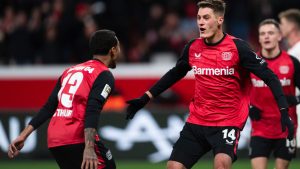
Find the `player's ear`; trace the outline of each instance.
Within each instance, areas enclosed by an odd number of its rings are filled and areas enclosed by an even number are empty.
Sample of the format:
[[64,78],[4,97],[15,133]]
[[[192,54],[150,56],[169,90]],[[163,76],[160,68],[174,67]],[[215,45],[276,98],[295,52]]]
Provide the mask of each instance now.
[[279,32],[278,40],[279,42],[282,41],[282,34],[283,33]]
[[224,17],[223,16],[219,16],[218,19],[218,24],[221,25],[222,25],[224,21]]
[[116,47],[112,47],[110,50],[110,54],[113,59],[117,54],[117,48]]

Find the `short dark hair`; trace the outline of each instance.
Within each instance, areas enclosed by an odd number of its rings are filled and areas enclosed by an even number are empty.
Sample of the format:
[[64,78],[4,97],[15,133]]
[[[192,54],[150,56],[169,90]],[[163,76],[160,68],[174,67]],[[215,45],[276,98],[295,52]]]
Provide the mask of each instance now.
[[269,18],[267,19],[266,19],[260,22],[258,28],[259,28],[264,25],[271,24],[272,24],[279,30],[280,30],[280,26],[279,22],[278,22],[274,19]]
[[118,40],[114,31],[103,29],[104,30],[99,30],[93,33],[91,36],[89,43],[90,53],[93,55],[97,54],[100,55],[107,55],[110,49],[113,47],[117,46],[118,42]]
[[222,0],[202,0],[197,3],[198,8],[211,8],[214,12],[219,13],[224,16],[225,12],[226,5],[224,1]]
[[297,25],[298,29],[300,29],[300,10],[298,9],[289,9],[285,11],[279,13],[279,15],[278,15],[280,19],[282,18],[286,18],[288,21],[293,22]]

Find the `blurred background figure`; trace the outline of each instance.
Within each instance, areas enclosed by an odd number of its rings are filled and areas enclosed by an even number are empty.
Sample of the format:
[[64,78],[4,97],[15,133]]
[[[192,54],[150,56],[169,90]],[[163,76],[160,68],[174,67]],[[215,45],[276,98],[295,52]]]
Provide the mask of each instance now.
[[300,60],[300,10],[298,9],[288,9],[288,10],[281,12],[279,15],[280,20],[281,24],[282,35],[286,38],[288,47],[288,53],[296,57]]
[[[44,1],[36,0],[18,1],[20,0],[3,0],[0,4],[0,64],[55,64],[78,63],[86,60],[88,53],[86,49],[88,42],[86,37],[95,29],[108,28],[115,30],[120,36],[120,40],[124,42],[122,47],[124,52],[123,62],[133,63],[154,62],[160,59],[165,59],[172,62],[179,58],[181,47],[191,39],[197,37],[197,31],[194,17],[197,11],[195,7],[196,0],[167,1],[149,0],[134,1],[110,0],[91,0],[87,1],[77,0],[48,0]],[[249,0],[243,1],[235,0],[227,1],[227,9],[226,20],[224,28],[226,32],[250,42],[251,46],[258,49],[257,36],[256,28],[260,20],[271,17],[276,18],[279,13],[283,11],[296,6],[300,6],[300,1],[296,0],[279,1],[257,0]],[[297,24],[297,19],[288,19],[288,21]],[[289,39],[299,37],[299,35],[295,36],[289,35]],[[299,22],[297,27],[292,32],[299,31]]]
[[[178,59],[184,44],[190,40],[198,37],[199,31],[196,24],[197,9],[196,5],[199,0],[91,0],[0,0],[0,7],[0,130],[0,150],[6,151],[7,145],[32,115],[44,104],[55,83],[54,79],[67,67],[84,61],[92,55],[88,52],[88,38],[93,31],[100,29],[110,29],[115,31],[121,43],[122,53],[118,69],[113,71],[116,82],[116,90],[103,109],[103,115],[107,121],[102,121],[102,128],[110,127],[117,130],[108,130],[108,135],[103,135],[113,149],[114,154],[122,159],[148,159],[153,162],[167,160],[182,127],[193,92],[194,85],[193,76],[191,72],[180,82],[175,85],[149,104],[139,117],[130,122],[115,119],[124,119],[125,101],[139,95],[163,75]],[[250,46],[257,51],[259,48],[257,28],[260,21],[267,18],[282,19],[279,14],[290,9],[299,8],[300,0],[224,0],[227,4],[225,18],[223,27],[225,32],[249,42]],[[47,132],[43,129],[29,138],[30,146],[24,148],[20,159],[41,157],[46,154],[36,147],[44,147],[43,135]],[[286,19],[289,25],[282,27],[287,29],[288,36],[284,36],[285,42],[280,43],[282,51],[292,47],[288,42],[298,42],[295,23]],[[251,125],[247,124],[241,135],[239,150],[247,150],[249,141]],[[6,168],[1,161],[0,168]],[[298,130],[298,140],[300,140],[300,130]],[[249,160],[245,160],[246,164],[250,165]],[[247,153],[241,156],[247,157]]]

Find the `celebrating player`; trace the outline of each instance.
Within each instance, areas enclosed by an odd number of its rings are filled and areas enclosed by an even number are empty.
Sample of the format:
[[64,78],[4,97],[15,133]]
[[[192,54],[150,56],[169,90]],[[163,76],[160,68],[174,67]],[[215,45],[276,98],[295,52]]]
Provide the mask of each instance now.
[[61,169],[115,169],[115,163],[110,151],[104,146],[97,133],[97,125],[102,107],[114,88],[114,78],[108,68],[116,68],[116,60],[120,54],[120,44],[114,32],[109,30],[99,30],[92,35],[90,41],[90,50],[93,55],[93,59],[66,69],[60,77],[54,89],[47,102],[35,117],[31,120],[29,124],[13,142],[9,146],[8,157],[13,158],[18,155],[23,146],[26,139],[30,134],[48,119],[51,118],[48,128],[48,145],[49,149],[53,155]]
[[170,70],[148,91],[139,98],[128,101],[127,118],[131,120],[137,111],[144,107],[152,98],[157,96],[170,87],[185,76],[189,70],[193,70],[195,77],[195,89],[194,96],[189,107],[190,113],[188,118],[178,140],[175,144],[171,155],[167,165],[167,169],[183,169],[190,168],[208,151],[212,150],[214,155],[214,169],[227,169],[231,168],[232,162],[236,160],[236,156],[237,146],[240,134],[248,116],[250,80],[250,71],[261,78],[271,89],[277,102],[278,108],[281,113],[281,122],[282,128],[288,127],[289,133],[293,133],[293,125],[288,116],[288,104],[282,90],[279,80],[267,66],[266,62],[252,51],[245,42],[228,34],[223,33],[222,26],[224,21],[225,3],[221,0],[203,0],[198,3],[197,25],[200,33],[200,38],[192,40],[187,44],[183,50],[181,58],[177,62],[175,66]]

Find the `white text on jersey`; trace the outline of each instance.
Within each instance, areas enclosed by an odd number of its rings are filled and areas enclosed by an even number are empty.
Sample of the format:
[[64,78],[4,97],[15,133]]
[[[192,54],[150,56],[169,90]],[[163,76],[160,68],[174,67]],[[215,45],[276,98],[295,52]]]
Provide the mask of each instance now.
[[[254,87],[267,87],[267,86],[264,82],[263,80],[259,80],[252,78],[251,80]],[[284,79],[279,79],[282,86],[290,86],[291,84],[291,79],[283,78]]]
[[71,68],[67,71],[69,72],[73,70],[78,70],[89,71],[87,72],[92,73],[94,70],[94,68],[92,68],[89,66],[77,66],[72,68]]
[[56,109],[58,110],[54,113],[53,117],[71,117],[73,112],[72,110],[66,109]]
[[196,66],[192,66],[194,74],[201,75],[218,75],[216,76],[223,75],[233,75],[234,73],[234,68],[229,68],[228,66],[225,68],[199,68]]

